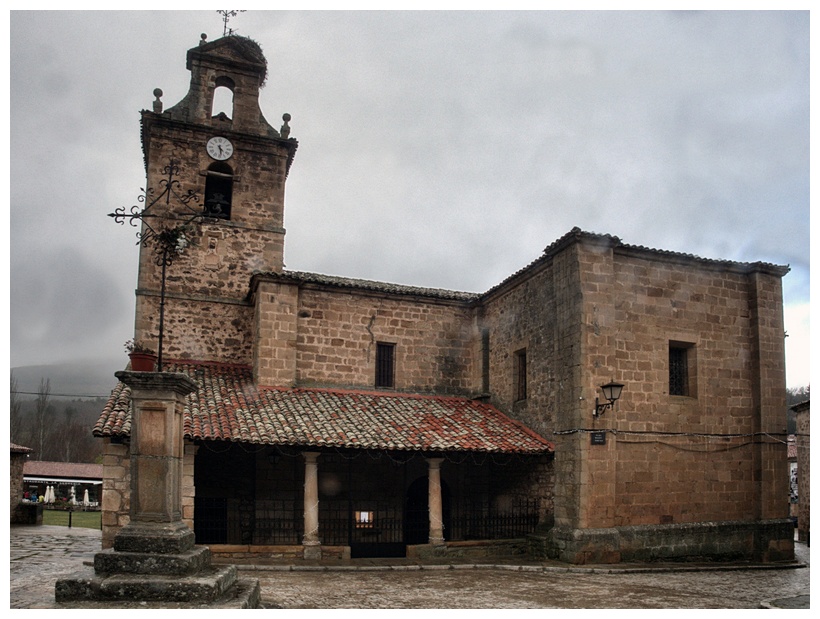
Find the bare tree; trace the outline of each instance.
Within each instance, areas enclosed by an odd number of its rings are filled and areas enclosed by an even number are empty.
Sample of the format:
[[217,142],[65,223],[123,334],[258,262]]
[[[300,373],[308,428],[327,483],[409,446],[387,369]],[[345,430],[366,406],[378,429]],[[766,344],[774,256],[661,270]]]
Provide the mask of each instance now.
[[12,371],[11,375],[10,392],[10,434],[11,442],[23,445],[23,419],[21,407],[21,402],[19,396],[17,380]]
[[54,409],[49,405],[50,393],[50,379],[41,379],[35,403],[35,411],[33,437],[36,443],[35,447],[38,459],[44,458],[45,445],[49,429],[49,425],[47,422],[48,412]]

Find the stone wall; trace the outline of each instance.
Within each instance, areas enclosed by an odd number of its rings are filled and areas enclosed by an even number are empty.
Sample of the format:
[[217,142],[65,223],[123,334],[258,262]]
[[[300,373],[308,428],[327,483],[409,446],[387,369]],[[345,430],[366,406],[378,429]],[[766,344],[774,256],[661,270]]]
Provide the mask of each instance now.
[[114,537],[121,528],[130,522],[130,452],[127,443],[113,442],[109,439],[104,439],[105,443],[103,453],[102,508],[102,549],[113,548]]
[[[555,423],[557,401],[555,395],[558,382],[555,335],[558,320],[553,279],[556,273],[551,263],[532,271],[525,280],[508,289],[503,288],[485,300],[479,320],[481,329],[487,331],[489,338],[489,391],[492,395],[492,403],[521,421],[546,438],[551,438]],[[517,380],[516,354],[525,351],[527,381],[525,398],[519,399]]]
[[[205,360],[250,365],[252,361],[253,341],[250,336],[254,310],[247,303],[220,299],[194,298],[181,298],[173,294],[167,296],[164,318],[163,360],[180,359]],[[144,335],[156,350],[159,325],[159,295],[153,292],[143,291],[137,295],[136,308],[136,331]]]
[[[785,383],[781,289],[778,267],[719,264],[622,246],[614,238],[597,236],[561,247],[553,254],[551,268],[541,267],[541,274],[551,274],[553,301],[546,295],[541,304],[554,307],[554,374],[560,387],[552,391],[556,405],[556,479],[554,539],[565,545],[565,557],[584,557],[595,545],[583,531],[595,531],[598,541],[625,526],[653,526],[724,521],[776,521],[788,515],[785,462],[785,404]],[[688,375],[686,395],[670,394],[669,345],[686,347]],[[593,416],[596,398],[604,399],[598,387],[613,380],[626,384],[620,402],[597,418]],[[775,539],[765,556],[787,554],[788,539]],[[591,432],[602,432],[603,444],[591,444]],[[526,410],[514,404],[513,413]],[[782,534],[776,527],[765,531]]]
[[24,494],[23,473],[24,464],[28,457],[27,453],[23,453],[12,451],[10,453],[10,521],[14,524],[16,510],[22,499]]
[[533,555],[554,558],[578,564],[629,562],[681,561],[789,561],[794,559],[793,546],[786,542],[794,530],[789,519],[766,521],[728,521],[644,526],[640,525],[608,528],[564,529],[553,529],[547,553],[540,543],[533,544],[530,549]]
[[395,344],[395,390],[427,393],[472,394],[478,390],[475,359],[476,337],[472,311],[463,304],[422,297],[403,297],[362,292],[261,281],[256,292],[256,380],[265,385],[333,386],[373,390],[375,382],[376,344],[380,342]]
[[194,528],[194,505],[196,493],[195,482],[195,459],[199,446],[186,441],[184,445],[181,498],[182,516],[182,520],[193,532]]
[[498,560],[520,559],[529,560],[529,550],[526,539],[521,538],[505,540],[489,540],[449,541],[440,546],[428,544],[413,545],[407,546],[407,559],[438,562],[449,560],[463,561],[470,560],[483,563]]
[[[651,261],[640,256],[615,254],[611,259],[615,285],[601,298],[601,282],[589,281],[586,294],[586,356],[592,379],[586,386],[591,401],[597,386],[614,378],[626,384],[621,400],[599,420],[599,427],[615,431],[606,462],[590,479],[595,496],[612,493],[615,497],[590,497],[588,527],[786,517],[786,499],[776,505],[759,477],[760,461],[772,467],[780,455],[785,464],[785,444],[755,433],[761,430],[776,435],[785,432],[785,377],[783,365],[782,309],[778,302],[779,278],[770,278],[764,285],[773,288],[764,310],[750,290],[761,275]],[[672,341],[689,344],[689,395],[683,396],[669,394],[668,349]],[[581,270],[585,273],[605,272],[606,255],[593,252],[594,259]],[[755,331],[763,329],[770,349],[762,354]],[[769,402],[760,403],[755,393],[763,393]],[[602,475],[615,486],[602,486]],[[598,445],[589,449],[603,451]],[[773,479],[767,484],[779,486]]]
[[[128,443],[114,442],[106,438],[103,452],[102,511],[102,549],[113,548],[114,537],[121,528],[130,522],[130,451]],[[181,497],[182,521],[193,531],[193,512],[195,492],[194,479],[194,460],[198,447],[186,442],[184,448]]]
[[808,401],[794,408],[797,412],[797,430],[796,439],[798,475],[798,541],[809,544],[810,526],[810,405]]

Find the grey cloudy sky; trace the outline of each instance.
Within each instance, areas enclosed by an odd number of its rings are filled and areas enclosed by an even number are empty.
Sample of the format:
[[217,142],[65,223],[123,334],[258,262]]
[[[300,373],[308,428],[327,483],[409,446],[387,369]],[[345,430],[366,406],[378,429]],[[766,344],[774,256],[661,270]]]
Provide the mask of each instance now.
[[[286,111],[299,147],[286,189],[286,268],[431,287],[483,292],[535,259],[547,245],[574,227],[618,236],[627,243],[723,259],[791,264],[785,283],[788,386],[809,383],[809,12],[247,12],[235,17],[231,26],[260,43],[269,61],[269,77],[260,102],[264,115],[276,127]],[[10,21],[11,319],[11,367],[98,357],[124,358],[122,342],[132,336],[137,253],[133,229],[116,225],[106,213],[135,203],[145,179],[139,140],[139,110],[151,108],[153,88],[161,87],[166,108],[178,102],[188,90],[185,54],[207,32],[210,41],[222,35],[221,18],[213,11],[189,12],[12,12]]]

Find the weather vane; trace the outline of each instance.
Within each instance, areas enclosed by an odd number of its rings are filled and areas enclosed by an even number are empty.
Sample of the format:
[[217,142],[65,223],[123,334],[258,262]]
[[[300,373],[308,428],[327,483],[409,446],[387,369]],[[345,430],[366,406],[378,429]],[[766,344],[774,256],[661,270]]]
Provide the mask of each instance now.
[[[157,367],[157,371],[162,372],[162,354],[164,327],[164,316],[166,277],[166,270],[178,255],[182,255],[187,247],[192,244],[195,224],[209,217],[203,210],[195,207],[200,199],[194,190],[182,191],[181,184],[176,178],[180,172],[179,162],[172,158],[162,171],[165,176],[159,183],[161,191],[155,198],[153,188],[143,189],[138,201],[147,205],[143,208],[136,204],[128,209],[120,207],[107,215],[123,226],[127,220],[132,227],[142,226],[137,233],[137,244],[154,249],[155,264],[161,267],[161,285]],[[171,199],[182,205],[171,212]],[[165,207],[162,212],[155,212],[154,207],[164,203]]]
[[223,20],[223,36],[233,35],[234,31],[233,29],[228,27],[228,23],[231,18],[236,17],[239,13],[246,12],[243,10],[217,10],[216,12],[221,15]]

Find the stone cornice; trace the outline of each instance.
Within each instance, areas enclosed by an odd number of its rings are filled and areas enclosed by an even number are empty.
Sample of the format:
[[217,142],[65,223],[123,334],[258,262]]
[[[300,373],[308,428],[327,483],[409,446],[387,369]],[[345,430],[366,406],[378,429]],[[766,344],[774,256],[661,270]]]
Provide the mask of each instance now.
[[159,391],[171,392],[184,396],[197,390],[197,384],[184,373],[119,371],[115,373],[115,377],[133,390],[160,392]]

